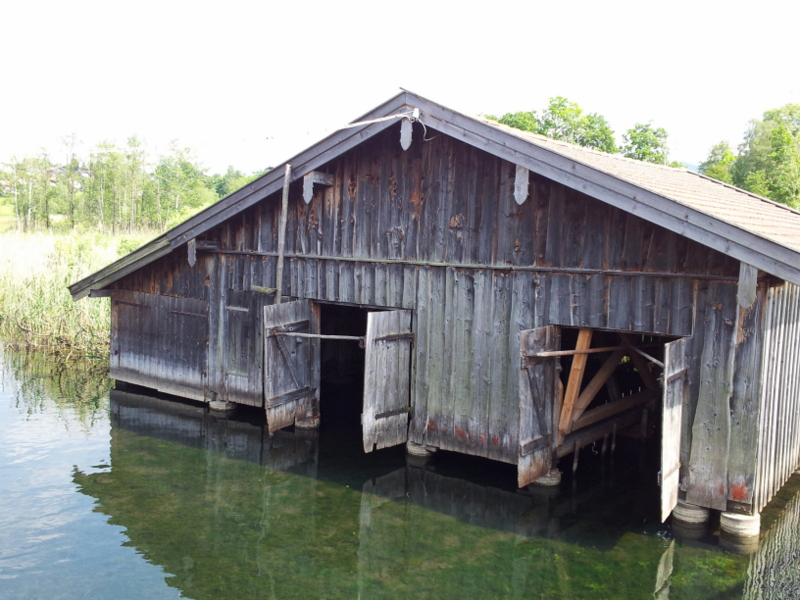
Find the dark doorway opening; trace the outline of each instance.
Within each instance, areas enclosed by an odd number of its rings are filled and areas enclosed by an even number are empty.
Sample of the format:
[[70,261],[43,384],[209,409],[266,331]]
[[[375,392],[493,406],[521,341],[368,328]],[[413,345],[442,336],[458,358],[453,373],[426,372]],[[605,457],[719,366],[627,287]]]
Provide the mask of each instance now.
[[[360,431],[360,419],[363,403],[363,387],[365,360],[365,350],[357,341],[328,339],[321,340],[320,391],[320,407],[321,425],[323,429],[333,428]],[[368,310],[358,307],[333,304],[320,304],[320,327],[322,335],[366,336]]]

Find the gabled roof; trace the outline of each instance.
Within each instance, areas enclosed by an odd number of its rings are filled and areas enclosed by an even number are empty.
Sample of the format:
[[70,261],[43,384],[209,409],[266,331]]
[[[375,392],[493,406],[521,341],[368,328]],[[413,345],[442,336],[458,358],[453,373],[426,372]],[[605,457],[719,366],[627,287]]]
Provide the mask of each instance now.
[[[407,91],[402,92],[355,121],[361,123],[419,108],[419,120],[427,126],[619,208],[800,286],[800,212],[698,174],[603,153],[520,131],[488,120],[466,116]],[[141,248],[71,286],[70,291],[75,300],[105,287],[166,254],[281,189],[283,184],[283,169],[274,169],[155,239]],[[340,130],[287,161],[292,167],[291,181],[295,181],[394,124],[397,120],[383,120]]]

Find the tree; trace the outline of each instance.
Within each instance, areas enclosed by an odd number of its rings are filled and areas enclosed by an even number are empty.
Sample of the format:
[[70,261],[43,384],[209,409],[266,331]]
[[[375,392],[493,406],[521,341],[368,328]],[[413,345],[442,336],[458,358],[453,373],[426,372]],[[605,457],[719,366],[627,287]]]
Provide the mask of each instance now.
[[666,165],[668,156],[667,133],[663,128],[654,128],[651,121],[647,123],[637,123],[623,135],[624,144],[622,148],[624,156],[651,163]]
[[768,110],[763,115],[763,119],[751,121],[745,134],[743,143],[739,147],[739,154],[731,168],[732,179],[734,184],[757,194],[794,207],[800,206],[800,104],[787,104],[780,108]]
[[771,164],[769,175],[770,198],[778,202],[794,207],[800,206],[800,151],[797,142],[785,125],[782,123],[774,129],[770,137],[771,151],[768,158]]
[[499,118],[490,117],[499,122],[513,127],[552,138],[611,153],[616,152],[616,145],[614,139],[614,133],[605,118],[596,113],[585,115],[582,109],[575,103],[560,96],[549,98],[549,106],[539,115],[536,111],[508,113]]
[[712,147],[706,160],[700,164],[699,170],[702,174],[726,183],[733,183],[731,169],[736,159],[728,142],[722,141]]

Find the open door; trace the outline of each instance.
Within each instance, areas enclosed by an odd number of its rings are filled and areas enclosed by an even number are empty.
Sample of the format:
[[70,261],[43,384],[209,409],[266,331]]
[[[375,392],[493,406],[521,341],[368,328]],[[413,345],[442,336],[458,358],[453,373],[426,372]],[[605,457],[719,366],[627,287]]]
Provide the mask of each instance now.
[[686,391],[685,338],[665,344],[663,384],[662,430],[660,483],[661,487],[661,518],[664,523],[678,502],[682,408]]
[[411,330],[411,311],[399,310],[383,312],[372,312],[368,314],[367,328],[362,420],[363,442],[365,452],[401,444],[407,441],[410,406],[410,376],[411,352],[414,336]]
[[315,416],[318,409],[320,350],[319,337],[304,337],[303,334],[319,335],[319,319],[315,308],[309,300],[264,306],[264,392],[267,423],[270,432],[292,425],[297,420],[302,420]]
[[521,363],[519,393],[519,429],[520,451],[518,466],[518,486],[524,487],[549,472],[553,458],[554,440],[557,430],[558,377],[557,373],[558,357],[537,357],[540,352],[554,351],[560,349],[560,330],[556,325],[520,331]]

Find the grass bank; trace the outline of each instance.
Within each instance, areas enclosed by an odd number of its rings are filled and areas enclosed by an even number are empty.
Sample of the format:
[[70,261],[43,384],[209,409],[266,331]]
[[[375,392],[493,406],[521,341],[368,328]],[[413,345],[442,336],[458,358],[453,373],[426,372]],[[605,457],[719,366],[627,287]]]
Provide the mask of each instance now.
[[73,302],[67,288],[71,284],[102,267],[146,241],[149,235],[118,237],[97,233],[21,233],[11,231],[0,234],[0,337],[8,344],[40,348],[64,358],[80,356],[105,360],[108,355],[110,323],[109,299],[89,299]]

